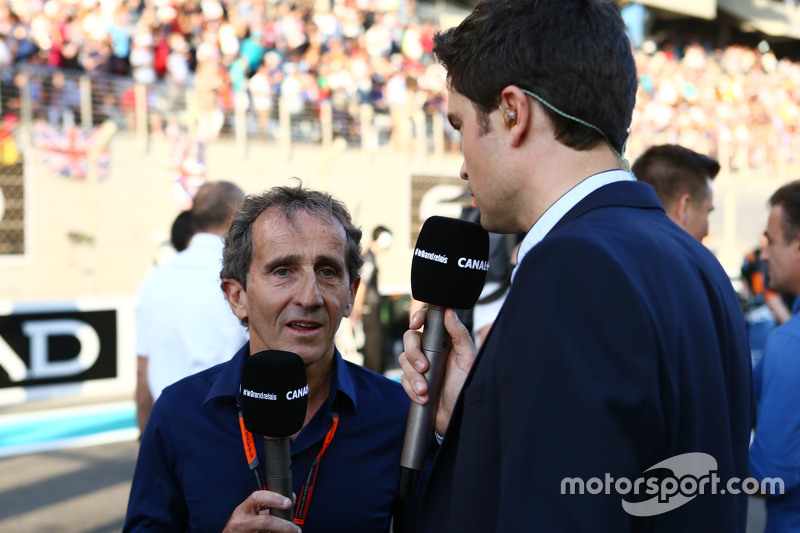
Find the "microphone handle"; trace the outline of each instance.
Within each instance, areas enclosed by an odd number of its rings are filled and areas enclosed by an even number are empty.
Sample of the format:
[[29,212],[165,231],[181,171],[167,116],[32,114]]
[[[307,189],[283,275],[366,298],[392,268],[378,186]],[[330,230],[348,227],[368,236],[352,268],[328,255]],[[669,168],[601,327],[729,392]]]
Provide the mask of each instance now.
[[[267,490],[278,493],[292,500],[291,452],[290,449],[290,438],[284,438],[274,439],[272,438],[265,438],[265,454],[267,485]],[[270,514],[288,521],[293,522],[294,518],[294,504],[288,509],[274,509],[270,508]]]
[[447,356],[451,346],[451,339],[444,325],[444,314],[445,308],[437,306],[429,306],[422,336],[421,350],[428,360],[429,367],[424,376],[428,384],[428,392],[429,402],[424,406],[412,401],[410,406],[401,458],[401,493],[406,493],[407,499],[414,495],[421,472],[424,468],[433,434],[435,421],[435,415],[445,371]]

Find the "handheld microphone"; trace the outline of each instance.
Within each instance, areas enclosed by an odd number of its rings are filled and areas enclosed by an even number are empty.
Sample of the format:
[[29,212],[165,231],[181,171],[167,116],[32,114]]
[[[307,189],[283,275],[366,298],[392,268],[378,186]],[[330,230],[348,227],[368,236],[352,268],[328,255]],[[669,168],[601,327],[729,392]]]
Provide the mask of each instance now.
[[434,419],[444,375],[447,355],[451,346],[451,340],[444,325],[444,312],[446,308],[468,309],[474,306],[480,296],[489,266],[489,234],[478,224],[456,219],[434,216],[427,219],[422,227],[415,247],[411,270],[412,298],[429,304],[422,336],[421,350],[429,362],[429,367],[424,376],[428,384],[429,401],[425,406],[412,402],[410,407],[401,459],[400,496],[408,501],[414,496],[426,459],[434,428]]
[[[245,359],[241,384],[241,404],[243,420],[247,431],[265,437],[265,453],[267,489],[292,499],[290,436],[302,429],[307,412],[308,388],[305,366],[301,357],[294,353],[275,350],[266,350],[251,355]],[[269,512],[274,515],[289,521],[294,521],[294,505],[288,510],[274,509]]]

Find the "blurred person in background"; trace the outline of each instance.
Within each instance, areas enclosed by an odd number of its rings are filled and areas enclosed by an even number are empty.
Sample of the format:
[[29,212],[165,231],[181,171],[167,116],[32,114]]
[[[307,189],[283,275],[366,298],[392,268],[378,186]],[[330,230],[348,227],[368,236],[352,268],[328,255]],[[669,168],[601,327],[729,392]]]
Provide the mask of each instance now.
[[195,232],[194,223],[193,223],[191,210],[184,210],[177,215],[171,227],[170,237],[170,241],[172,245],[177,252],[181,252],[187,248]]
[[245,329],[231,311],[219,286],[218,279],[222,259],[223,239],[234,213],[245,197],[244,192],[236,184],[226,181],[203,183],[194,199],[191,216],[195,233],[191,238],[186,249],[180,252],[172,259],[156,267],[145,280],[139,289],[136,314],[137,383],[136,388],[137,420],[140,431],[144,429],[154,402],[166,386],[180,379],[228,359],[230,346],[243,344],[248,338]]
[[634,162],[632,170],[638,180],[650,184],[655,190],[668,216],[697,240],[702,241],[708,233],[709,215],[714,208],[712,182],[720,170],[720,165],[716,160],[678,145],[660,145],[651,147]]
[[364,341],[362,351],[364,358],[363,363],[365,367],[378,373],[383,373],[387,364],[387,350],[385,350],[385,328],[381,318],[381,311],[382,297],[379,290],[379,273],[377,257],[386,251],[391,245],[393,236],[391,231],[385,226],[380,225],[374,228],[370,245],[365,250],[363,256],[364,263],[362,268],[360,288],[356,295],[352,320],[357,323],[360,321],[363,329]]
[[[750,450],[750,473],[765,489],[767,516],[766,533],[800,533],[800,181],[794,181],[778,189],[770,198],[770,212],[765,233],[767,241],[761,253],[761,259],[768,264],[768,277],[770,289],[791,294],[795,297],[791,318],[772,332],[767,340],[763,356],[754,369],[754,384],[757,406],[755,434]],[[768,479],[781,479],[784,486],[773,493],[762,483]]]

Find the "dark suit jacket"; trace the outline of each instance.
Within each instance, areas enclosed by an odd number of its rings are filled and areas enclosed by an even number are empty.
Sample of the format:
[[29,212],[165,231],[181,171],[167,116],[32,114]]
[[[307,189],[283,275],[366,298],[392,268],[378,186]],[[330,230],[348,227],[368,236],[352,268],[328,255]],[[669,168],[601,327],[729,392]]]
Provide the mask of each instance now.
[[[601,187],[574,207],[541,242],[524,257],[508,297],[465,383],[421,501],[419,527],[421,532],[571,532],[744,532],[747,506],[746,495],[711,495],[714,474],[720,491],[731,477],[747,478],[751,406],[751,369],[744,319],[730,281],[712,253],[668,219],[650,185],[626,181]],[[692,499],[691,479],[685,484],[686,498],[650,502],[650,516],[634,516],[623,510],[622,501],[640,502],[656,496],[647,493],[646,475],[668,490],[684,474],[675,465],[708,477],[703,494]],[[695,455],[674,459],[671,469],[649,467],[679,455],[702,453],[710,455],[718,463],[715,471]],[[581,478],[585,494],[561,493],[564,478]],[[638,496],[632,496],[636,479],[641,479]]]

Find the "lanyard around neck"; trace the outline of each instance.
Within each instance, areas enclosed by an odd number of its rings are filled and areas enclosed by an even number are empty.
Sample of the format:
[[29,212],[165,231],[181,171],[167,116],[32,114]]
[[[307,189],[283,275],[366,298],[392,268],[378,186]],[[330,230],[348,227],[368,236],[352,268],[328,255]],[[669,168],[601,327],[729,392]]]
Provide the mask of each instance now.
[[[294,521],[296,525],[302,527],[305,522],[313,493],[320,461],[323,455],[330,444],[335,434],[339,420],[338,398],[334,402],[332,414],[332,425],[324,439],[321,449],[313,461],[301,490],[295,506],[295,514]],[[252,479],[257,490],[266,490],[266,485],[261,477],[260,466],[252,432],[246,430],[241,409],[237,404],[240,430],[242,435],[243,445]]]

